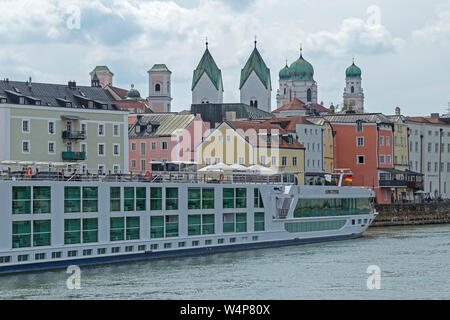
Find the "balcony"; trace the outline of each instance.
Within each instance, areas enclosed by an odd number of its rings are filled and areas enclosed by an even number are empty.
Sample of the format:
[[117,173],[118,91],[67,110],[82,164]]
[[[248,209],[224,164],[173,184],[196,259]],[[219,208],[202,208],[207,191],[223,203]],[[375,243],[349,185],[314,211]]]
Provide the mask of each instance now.
[[407,187],[411,189],[419,190],[423,190],[424,186],[423,187],[423,182],[421,181],[408,181],[407,183]]
[[86,132],[84,131],[63,131],[62,134],[62,138],[65,139],[85,139],[86,137]]
[[407,187],[407,181],[403,180],[379,180],[379,187]]
[[86,158],[86,153],[84,152],[62,152],[62,159],[65,160],[85,160]]

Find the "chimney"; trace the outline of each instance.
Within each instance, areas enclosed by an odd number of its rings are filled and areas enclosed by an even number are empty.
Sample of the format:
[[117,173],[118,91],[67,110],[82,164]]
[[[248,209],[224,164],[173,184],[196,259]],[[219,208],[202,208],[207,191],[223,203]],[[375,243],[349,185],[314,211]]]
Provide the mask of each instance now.
[[401,110],[400,107],[396,107],[395,110],[395,115],[400,115],[401,114]]
[[76,82],[74,81],[69,81],[68,84],[69,89],[76,89]]

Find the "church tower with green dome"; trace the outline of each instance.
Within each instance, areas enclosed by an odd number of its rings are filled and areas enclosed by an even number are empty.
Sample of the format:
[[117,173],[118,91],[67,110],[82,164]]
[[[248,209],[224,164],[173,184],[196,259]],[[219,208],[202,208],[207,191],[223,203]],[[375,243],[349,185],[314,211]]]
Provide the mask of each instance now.
[[364,95],[361,83],[362,79],[361,74],[361,69],[355,65],[353,58],[353,64],[346,69],[346,87],[344,88],[343,101],[343,111],[352,110],[358,113],[364,113]]
[[303,58],[302,46],[300,49],[300,57],[288,67],[287,62],[285,67],[279,71],[279,87],[276,98],[277,102],[277,108],[287,104],[296,98],[307,104],[317,104],[317,84],[314,78],[314,68],[308,61]]

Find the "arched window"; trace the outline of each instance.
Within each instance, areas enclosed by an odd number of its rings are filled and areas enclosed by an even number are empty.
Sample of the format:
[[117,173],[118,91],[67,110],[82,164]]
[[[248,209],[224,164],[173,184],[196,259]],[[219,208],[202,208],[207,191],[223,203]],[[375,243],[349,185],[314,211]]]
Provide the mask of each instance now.
[[258,107],[258,103],[256,99],[251,99],[250,102],[250,106],[257,108]]
[[351,86],[351,93],[354,93],[354,86]]
[[160,92],[161,91],[161,87],[160,84],[157,83],[155,86],[155,92]]
[[311,102],[312,100],[312,98],[311,89],[308,89],[307,92],[307,102]]
[[284,95],[286,95],[286,88],[284,88]]

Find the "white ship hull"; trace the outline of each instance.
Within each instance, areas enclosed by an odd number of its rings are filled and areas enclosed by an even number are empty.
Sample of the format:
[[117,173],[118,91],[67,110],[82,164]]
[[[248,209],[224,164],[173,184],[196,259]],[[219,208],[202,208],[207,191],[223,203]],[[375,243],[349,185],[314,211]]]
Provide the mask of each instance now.
[[[2,207],[0,226],[0,274],[63,268],[73,264],[79,266],[148,259],[154,259],[291,245],[356,238],[361,236],[375,218],[375,213],[368,200],[373,197],[373,191],[362,188],[315,186],[294,186],[263,184],[226,184],[119,182],[97,182],[21,181],[0,180],[0,196]],[[97,201],[95,211],[67,212],[70,202],[66,190],[67,186],[98,188]],[[79,221],[83,224],[83,219],[97,222],[97,229],[91,232],[97,240],[89,243],[68,243],[71,233],[78,234],[83,239],[85,230],[70,230],[66,220]],[[126,201],[124,188],[145,188],[145,210],[139,211],[124,211]],[[134,226],[134,239],[126,240],[129,230],[124,226],[124,240],[114,238],[113,219],[127,221],[127,217],[135,217],[139,227]],[[214,197],[209,199],[211,207],[204,209],[188,208],[196,201],[189,197],[198,189],[214,190]],[[169,235],[167,217],[162,235],[153,224],[152,217],[163,217],[168,216],[177,217],[177,233]],[[195,234],[199,227],[190,223],[188,216],[208,215],[215,220],[209,223],[209,234]],[[224,189],[241,191],[247,196],[233,199],[234,208],[225,208]],[[112,187],[120,188],[120,210],[112,211]],[[172,201],[166,195],[165,188],[177,189],[176,208],[171,207]],[[39,187],[50,187],[51,200],[40,200]],[[150,188],[159,188],[163,190],[161,199],[154,200]],[[51,231],[36,229],[35,221],[44,221]],[[314,209],[300,208],[305,201],[312,201]],[[162,207],[152,210],[152,201],[160,201]],[[30,199],[18,194],[18,190],[25,194],[30,191]],[[339,210],[334,210],[329,204],[338,203]],[[359,201],[364,204],[359,208],[353,208]],[[347,201],[351,209],[345,213]],[[84,198],[79,200],[84,207]],[[50,205],[45,209],[44,201]],[[255,188],[261,193],[258,197]]]

